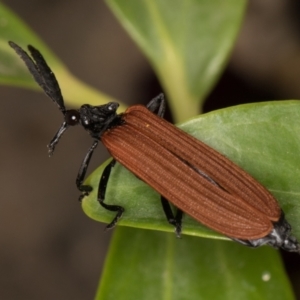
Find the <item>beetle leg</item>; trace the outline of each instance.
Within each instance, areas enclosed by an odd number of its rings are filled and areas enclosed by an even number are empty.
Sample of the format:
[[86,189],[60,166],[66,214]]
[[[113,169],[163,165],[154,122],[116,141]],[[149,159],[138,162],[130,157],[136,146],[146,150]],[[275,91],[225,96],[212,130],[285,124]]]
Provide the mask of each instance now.
[[91,158],[94,151],[98,144],[98,140],[94,140],[93,144],[92,145],[89,149],[85,157],[84,158],[79,170],[76,180],[76,185],[80,192],[81,190],[82,194],[79,198],[79,202],[80,201],[92,191],[92,187],[87,185],[84,185],[82,184]]
[[159,117],[163,117],[165,112],[166,106],[166,102],[164,98],[164,94],[162,93],[160,94],[154,98],[148,103],[146,107],[152,112],[156,112],[154,111],[158,109],[157,114]]
[[105,168],[102,174],[101,178],[99,182],[98,196],[98,200],[101,206],[107,210],[110,211],[117,212],[116,216],[113,219],[106,227],[106,229],[110,229],[113,228],[121,217],[125,209],[121,206],[115,205],[111,205],[104,203],[107,186],[111,171],[112,167],[114,167],[116,161],[114,158]]
[[162,196],[161,197],[161,202],[163,209],[164,212],[168,222],[175,227],[175,232],[177,237],[179,238],[181,234],[182,226],[182,222],[183,212],[179,209],[177,207],[176,215],[174,216],[172,209],[167,199]]

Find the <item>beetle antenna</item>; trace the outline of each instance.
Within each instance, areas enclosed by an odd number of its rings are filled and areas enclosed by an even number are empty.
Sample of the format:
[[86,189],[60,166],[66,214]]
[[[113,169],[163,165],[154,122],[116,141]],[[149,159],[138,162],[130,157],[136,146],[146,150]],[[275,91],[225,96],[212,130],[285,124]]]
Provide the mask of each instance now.
[[52,156],[56,145],[63,134],[67,129],[68,128],[68,124],[65,122],[63,122],[63,123],[55,135],[53,139],[52,139],[47,147],[48,147],[48,152],[50,157]]
[[28,49],[32,57],[32,58],[19,46],[13,42],[9,40],[9,45],[11,46],[24,62],[35,80],[49,97],[56,103],[64,115],[66,111],[62,94],[58,83],[56,78],[54,74],[50,68],[47,64],[41,53],[31,45],[28,46]]

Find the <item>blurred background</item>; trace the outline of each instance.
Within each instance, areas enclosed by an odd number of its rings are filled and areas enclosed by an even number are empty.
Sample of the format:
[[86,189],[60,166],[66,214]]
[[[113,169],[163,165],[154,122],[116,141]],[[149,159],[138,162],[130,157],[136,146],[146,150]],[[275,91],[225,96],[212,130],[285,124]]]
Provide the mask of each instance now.
[[[0,180],[1,186],[0,219],[0,299],[92,299],[95,293],[111,233],[104,232],[104,224],[97,223],[86,216],[77,201],[79,194],[75,186],[75,178],[82,159],[91,143],[90,137],[78,128],[69,131],[57,148],[53,157],[49,159],[46,146],[55,133],[62,121],[60,113],[49,99],[42,94],[21,89],[0,86],[1,102],[0,118],[1,156]],[[162,91],[147,61],[118,23],[103,1],[91,0],[87,2],[65,0],[55,1],[51,0],[2,1],[16,12],[49,46],[78,78],[119,100],[129,104],[145,103]],[[300,99],[300,3],[294,0],[252,0],[249,4],[244,23],[228,66],[218,84],[209,96],[205,104],[205,111],[243,103],[280,99]],[[300,258],[296,255],[284,253],[285,264],[296,290],[300,274]],[[90,171],[109,156],[101,146],[94,155]],[[300,291],[296,292],[300,300]]]

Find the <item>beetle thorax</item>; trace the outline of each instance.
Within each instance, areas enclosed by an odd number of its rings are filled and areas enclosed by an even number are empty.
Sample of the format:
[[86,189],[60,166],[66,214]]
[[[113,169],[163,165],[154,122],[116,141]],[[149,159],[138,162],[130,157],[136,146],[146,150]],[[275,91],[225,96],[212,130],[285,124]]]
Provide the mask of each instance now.
[[86,104],[81,106],[79,110],[80,118],[80,122],[83,127],[94,137],[100,137],[103,131],[110,127],[113,122],[117,116],[116,111],[119,105],[119,104],[115,102],[111,102],[104,105],[97,106],[93,106]]

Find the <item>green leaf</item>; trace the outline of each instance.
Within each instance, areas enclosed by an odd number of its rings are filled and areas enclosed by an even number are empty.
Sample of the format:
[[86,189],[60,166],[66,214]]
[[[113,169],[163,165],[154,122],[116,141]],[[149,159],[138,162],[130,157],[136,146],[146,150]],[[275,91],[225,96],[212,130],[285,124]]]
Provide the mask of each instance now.
[[247,1],[241,0],[217,0],[213,1],[207,0],[142,0],[106,0],[108,4],[131,36],[147,56],[153,67],[168,97],[176,121],[183,121],[199,112],[200,104],[211,89],[222,71],[239,29]]
[[[300,187],[299,183],[300,173],[300,141],[299,137],[300,127],[300,101],[282,101],[243,105],[216,111],[198,117],[180,125],[179,127],[221,152],[248,172],[271,191],[278,200],[293,228],[293,233],[300,240]],[[115,165],[109,181],[105,203],[121,205],[126,209],[123,217],[118,224],[133,227],[167,231],[173,231],[172,227],[167,223],[161,207],[159,195],[147,185],[139,180],[132,174],[119,165]],[[99,180],[104,167],[99,167],[85,182],[94,188],[90,196],[85,198],[82,204],[84,211],[93,219],[104,222],[110,222],[115,214],[102,209],[97,201],[96,196]],[[220,238],[225,238],[201,225],[186,215],[183,221],[183,233],[191,235]]]
[[[172,299],[282,299],[293,298],[277,253],[272,248],[264,247],[254,251],[233,243],[192,238],[186,235],[180,240],[161,232],[137,230],[119,226],[114,237],[106,265],[101,288],[96,299]],[[198,106],[197,100],[203,100],[221,72],[238,30],[245,6],[245,1],[229,0],[204,1],[198,0],[117,1],[106,0],[150,59],[172,101],[180,104],[175,112],[175,117],[182,120],[194,114]],[[298,102],[286,102],[234,108],[209,114],[182,124],[182,128],[224,153],[241,165],[271,190],[279,200],[295,233],[299,238],[299,210],[297,205],[298,193],[297,187],[299,143],[296,135],[299,130],[297,120]],[[109,97],[98,93],[72,76],[66,68],[29,28],[1,3],[0,5],[0,83],[33,88],[37,87],[22,62],[7,44],[10,39],[24,47],[29,43],[40,50],[55,73],[67,101],[74,106],[87,101],[93,105],[111,101]],[[119,224],[159,230],[173,231],[166,221],[159,204],[159,196],[122,167],[116,166],[109,184],[106,201],[123,205],[127,210]],[[87,181],[94,187],[94,192],[83,201],[83,208],[94,219],[109,222],[114,216],[100,208],[95,196],[101,172],[99,168]],[[224,238],[185,216],[183,233],[218,238]]]
[[128,299],[159,300],[177,300],[181,299],[196,300],[206,299],[221,300],[245,299],[266,300],[287,300],[294,299],[289,283],[285,275],[284,269],[276,250],[267,247],[263,247],[254,250],[232,242],[215,241],[185,236],[181,239],[177,239],[174,234],[168,234],[152,231],[123,228],[118,228],[115,233],[109,251],[102,276],[102,281],[95,299],[100,300],[124,300]]
[[[106,103],[114,100],[110,97],[95,90],[74,77],[63,64],[24,22],[23,22],[11,11],[4,5],[0,2],[0,84],[12,85],[41,90],[31,76],[24,64],[15,52],[8,46],[8,41],[13,41],[25,49],[29,43],[41,52],[45,58],[48,64],[54,72],[59,82],[67,104],[78,106],[88,102],[92,105],[97,105]],[[124,106],[120,108],[124,111]]]

